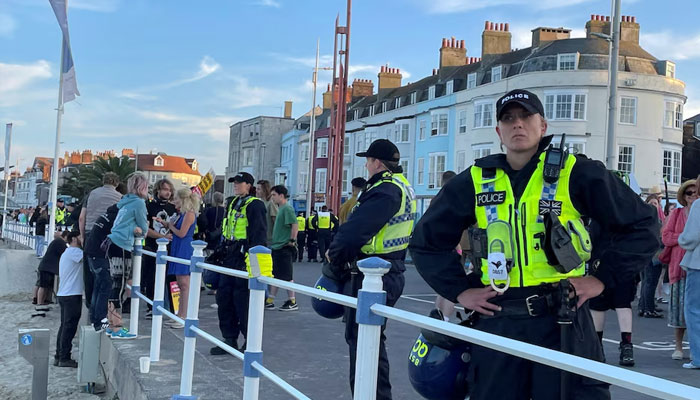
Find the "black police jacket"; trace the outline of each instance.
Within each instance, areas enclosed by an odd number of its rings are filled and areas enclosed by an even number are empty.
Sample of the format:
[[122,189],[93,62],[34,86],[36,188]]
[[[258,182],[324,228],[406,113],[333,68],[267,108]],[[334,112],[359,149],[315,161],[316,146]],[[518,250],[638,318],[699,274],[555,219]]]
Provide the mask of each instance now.
[[[589,159],[584,156],[578,156],[577,161],[572,169],[569,188],[572,203],[581,214],[599,224],[602,232],[606,232],[606,238],[593,238],[593,242],[606,245],[604,251],[594,251],[599,257],[599,265],[591,273],[605,284],[606,288],[613,288],[618,283],[632,280],[638,271],[647,263],[658,248],[658,224],[655,210],[646,204],[620,179],[607,170],[601,162]],[[436,292],[451,301],[456,302],[457,296],[466,289],[483,287],[479,273],[466,275],[459,256],[454,250],[459,242],[464,230],[476,223],[475,210],[475,192],[469,168],[450,180],[432,201],[428,210],[418,222],[409,245],[412,257],[419,273]],[[505,154],[495,154],[476,160],[475,165],[485,168],[500,168],[509,176],[516,198],[521,195],[536,168],[541,153],[551,142],[551,135],[541,140],[538,150],[531,160],[519,171],[514,171],[506,161]]]
[[[332,265],[342,266],[357,259],[367,257],[360,252],[361,247],[380,231],[385,224],[397,213],[401,205],[403,192],[394,184],[386,183],[367,191],[362,191],[358,199],[359,205],[350,215],[347,222],[339,226],[328,251]],[[390,260],[405,260],[406,250],[381,255],[382,258]],[[384,170],[372,176],[365,187],[369,188],[381,178]]]

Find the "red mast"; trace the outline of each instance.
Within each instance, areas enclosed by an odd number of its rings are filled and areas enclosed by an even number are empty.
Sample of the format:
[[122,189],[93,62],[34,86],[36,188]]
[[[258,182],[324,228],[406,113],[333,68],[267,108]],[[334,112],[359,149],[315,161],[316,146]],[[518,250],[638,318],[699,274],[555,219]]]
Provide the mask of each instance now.
[[329,138],[330,145],[328,170],[327,201],[327,206],[335,212],[339,211],[342,188],[343,154],[343,144],[345,133],[347,103],[348,73],[350,34],[351,8],[351,0],[347,0],[347,21],[346,26],[339,26],[339,17],[336,18],[334,44],[334,55],[331,115],[331,124]]

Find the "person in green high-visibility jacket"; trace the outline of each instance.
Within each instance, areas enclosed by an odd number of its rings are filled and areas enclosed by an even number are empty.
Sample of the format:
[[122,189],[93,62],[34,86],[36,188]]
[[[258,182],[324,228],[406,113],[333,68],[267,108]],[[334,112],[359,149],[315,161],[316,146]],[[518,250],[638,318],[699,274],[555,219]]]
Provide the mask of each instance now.
[[64,200],[62,199],[57,199],[56,203],[56,207],[54,211],[55,213],[55,222],[57,226],[65,226],[67,214],[68,212],[65,207]]
[[[656,210],[645,205],[635,193],[601,163],[580,155],[571,155],[561,147],[547,149],[553,137],[545,136],[548,126],[543,105],[535,93],[517,89],[507,93],[496,102],[497,133],[506,154],[494,154],[475,160],[474,164],[444,185],[416,226],[409,248],[418,272],[439,295],[476,312],[475,329],[599,361],[603,360],[602,348],[595,332],[587,302],[604,290],[633,280],[639,269],[648,263],[658,247]],[[484,347],[472,345],[469,381],[470,399],[610,399],[608,384],[569,373]],[[473,252],[479,259],[473,273],[467,274],[454,250],[464,230],[475,225],[470,231]],[[604,236],[591,239],[583,223],[587,218],[600,225]]]
[[[356,267],[356,260],[377,256],[391,263],[390,271],[383,276],[383,287],[386,292],[386,305],[393,306],[401,295],[405,281],[404,276],[406,251],[416,215],[416,205],[414,192],[408,180],[404,177],[402,168],[398,163],[401,157],[398,148],[387,139],[378,139],[371,143],[366,152],[357,153],[357,156],[366,158],[366,167],[370,176],[346,222],[339,226],[327,254],[321,254],[329,260],[323,267],[324,275],[339,282],[344,285],[343,294],[356,297],[364,275]],[[349,346],[350,364],[350,385],[352,390],[354,385],[358,326],[356,322],[355,309],[346,306],[344,320],[346,324],[345,337]],[[385,337],[382,333],[380,342],[379,367],[377,385],[377,399],[384,400],[391,399],[391,385],[389,379],[389,365],[385,345]]]

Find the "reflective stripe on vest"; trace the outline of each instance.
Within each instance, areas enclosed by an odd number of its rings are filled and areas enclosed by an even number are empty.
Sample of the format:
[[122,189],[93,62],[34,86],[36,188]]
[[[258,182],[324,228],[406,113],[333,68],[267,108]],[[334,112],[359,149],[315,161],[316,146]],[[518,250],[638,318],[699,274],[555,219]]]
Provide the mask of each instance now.
[[235,206],[239,199],[240,198],[235,198],[231,201],[227,215],[222,224],[222,234],[225,239],[232,240],[243,240],[247,239],[247,230],[248,222],[246,213],[247,211],[247,207],[252,201],[260,199],[250,196],[245,199],[243,206],[236,213]]
[[306,219],[303,217],[299,216],[298,218],[297,216],[298,230],[300,232],[304,232],[306,227]]
[[[402,200],[399,209],[396,213],[380,230],[370,241],[361,248],[362,253],[369,255],[378,254],[386,254],[397,251],[403,250],[407,248],[414,225],[414,221],[416,217],[416,205],[415,196],[410,184],[402,174],[386,172],[381,179],[366,190],[370,191],[382,184],[393,184],[400,188],[402,195]],[[359,200],[356,206],[360,206]]]
[[[561,170],[558,183],[551,185],[544,182],[543,177],[544,151],[540,156],[540,160],[523,193],[519,199],[515,199],[509,177],[502,169],[486,170],[474,165],[470,170],[477,198],[475,211],[478,227],[485,230],[489,223],[499,220],[510,225],[511,237],[488,237],[489,244],[497,240],[513,248],[513,266],[509,274],[511,280],[510,287],[520,287],[535,286],[543,283],[556,282],[567,277],[582,276],[585,272],[584,264],[567,274],[559,273],[549,264],[543,247],[545,230],[542,214],[549,213],[559,216],[560,223],[569,230],[576,251],[584,262],[590,258],[591,241],[583,223],[580,212],[574,207],[569,194],[569,180],[577,157],[569,155],[564,166]],[[487,260],[482,260],[482,281],[485,285],[489,284]]]

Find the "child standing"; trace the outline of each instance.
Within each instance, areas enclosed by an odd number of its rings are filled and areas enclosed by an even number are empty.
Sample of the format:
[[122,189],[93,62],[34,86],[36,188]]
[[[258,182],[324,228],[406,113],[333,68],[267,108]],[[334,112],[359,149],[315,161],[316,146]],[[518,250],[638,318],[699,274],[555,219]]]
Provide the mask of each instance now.
[[61,312],[61,322],[57,337],[56,353],[54,361],[54,366],[77,368],[78,364],[75,360],[71,359],[72,341],[76,333],[82,310],[82,295],[83,291],[82,266],[83,253],[79,238],[80,232],[72,231],[67,236],[68,247],[60,257],[59,268],[59,288],[57,294]]

